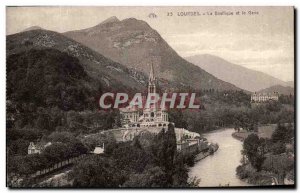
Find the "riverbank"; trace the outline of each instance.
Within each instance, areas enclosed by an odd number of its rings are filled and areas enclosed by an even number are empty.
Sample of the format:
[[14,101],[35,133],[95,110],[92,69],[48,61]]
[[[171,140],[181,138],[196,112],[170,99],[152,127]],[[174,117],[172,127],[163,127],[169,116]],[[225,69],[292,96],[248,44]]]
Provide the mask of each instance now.
[[203,151],[196,155],[195,159],[194,160],[195,163],[209,156],[209,155],[213,155],[219,148],[218,144],[211,144],[207,150],[205,151]]
[[276,128],[276,124],[269,124],[265,125],[262,125],[258,127],[258,131],[256,132],[252,132],[244,130],[234,132],[233,134],[232,132],[232,137],[240,141],[244,141],[249,135],[253,133],[258,135],[261,138],[266,138],[270,139],[272,135]]
[[249,186],[251,185],[239,179],[236,175],[236,167],[240,164],[241,156],[240,152],[242,148],[242,145],[240,141],[234,139],[231,135],[235,130],[231,128],[222,128],[202,135],[210,142],[219,146],[214,153],[213,156],[209,156],[210,154],[206,153],[197,155],[197,160],[199,160],[194,166],[189,168],[189,178],[191,179],[195,178],[200,179],[199,187],[219,187],[220,185],[239,186]]
[[[236,175],[242,180],[248,183],[260,186],[272,185],[273,181],[272,182],[272,177],[265,175],[263,175],[258,172],[248,163],[249,164],[245,164],[239,165],[236,169]],[[253,133],[258,134],[258,132],[239,131],[240,132],[236,132],[232,133],[232,137],[242,142],[251,134]]]
[[236,132],[232,133],[232,137],[242,142],[249,136],[247,135],[253,134],[251,133],[256,133],[257,135],[257,132],[252,132],[242,131],[238,131],[240,132]]
[[[273,175],[275,174],[271,174],[266,172],[256,172],[256,170],[249,164],[245,164],[237,167],[236,172],[237,172],[237,176],[242,180],[246,182],[257,186],[261,186],[276,185],[278,184],[277,178],[276,178]],[[276,179],[274,180],[273,180],[274,178]]]
[[[288,141],[283,142],[273,141],[279,138],[280,139],[287,139],[283,137],[288,136],[288,132],[292,132],[292,130],[285,130],[280,128],[276,131],[277,125],[263,125],[258,128],[258,132],[252,132],[244,131],[236,132],[232,133],[232,137],[241,141],[247,140],[247,144],[244,156],[240,165],[236,169],[236,174],[240,179],[257,186],[283,185],[288,184],[294,184],[294,151],[291,144],[288,143]],[[259,156],[263,156],[260,160],[256,159],[258,155],[253,155],[252,151],[253,152],[259,150],[259,148],[263,148],[263,155],[260,154]],[[252,136],[256,139],[262,140],[262,143],[257,142],[253,142],[253,140],[247,137],[253,133],[258,136]]]

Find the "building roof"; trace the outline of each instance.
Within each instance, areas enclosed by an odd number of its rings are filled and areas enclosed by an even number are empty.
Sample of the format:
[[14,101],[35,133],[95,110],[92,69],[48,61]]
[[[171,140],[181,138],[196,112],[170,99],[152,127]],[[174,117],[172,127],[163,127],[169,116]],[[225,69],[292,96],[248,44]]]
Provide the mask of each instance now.
[[94,151],[92,152],[95,154],[103,154],[104,152],[104,148],[100,147],[95,147]]
[[124,108],[120,108],[120,110],[119,108],[120,112],[134,112],[138,111],[138,108],[135,106],[130,106],[130,105]]
[[256,93],[252,93],[252,96],[272,96],[280,94],[278,92],[266,93],[258,93],[254,92]]
[[29,147],[28,145],[28,149],[42,149],[47,147],[51,145],[53,143],[49,142],[47,143],[43,142],[39,142],[35,144],[33,143],[35,142],[30,142]]

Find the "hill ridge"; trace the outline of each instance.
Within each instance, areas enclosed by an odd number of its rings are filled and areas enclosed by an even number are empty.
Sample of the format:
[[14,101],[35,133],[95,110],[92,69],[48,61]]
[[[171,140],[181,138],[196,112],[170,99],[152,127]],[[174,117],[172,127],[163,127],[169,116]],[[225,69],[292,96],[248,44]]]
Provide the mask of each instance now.
[[187,61],[183,58],[174,50],[167,43],[156,30],[151,28],[147,22],[133,18],[128,18],[118,22],[116,22],[109,25],[100,25],[93,27],[80,30],[76,30],[63,33],[66,36],[76,41],[81,43],[99,53],[115,61],[123,64],[129,68],[135,69],[148,75],[150,66],[149,65],[152,61],[158,77],[170,81],[174,81],[181,85],[191,87],[195,89],[206,89],[229,90],[241,90],[234,85],[217,78],[199,67]]
[[278,84],[285,86],[287,85],[287,83],[279,79],[260,71],[250,69],[230,62],[220,57],[214,55],[206,54],[197,55],[186,57],[187,60],[199,66],[208,72],[223,80],[231,83],[243,89],[248,90],[253,92]]

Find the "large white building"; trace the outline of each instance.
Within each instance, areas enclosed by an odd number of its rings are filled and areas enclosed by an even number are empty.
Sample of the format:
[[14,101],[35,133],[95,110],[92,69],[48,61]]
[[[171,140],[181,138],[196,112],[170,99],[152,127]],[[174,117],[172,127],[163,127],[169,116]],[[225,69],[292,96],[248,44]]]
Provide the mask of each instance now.
[[279,94],[278,92],[268,93],[258,93],[254,92],[251,96],[251,102],[266,102],[271,100],[278,101],[279,99]]

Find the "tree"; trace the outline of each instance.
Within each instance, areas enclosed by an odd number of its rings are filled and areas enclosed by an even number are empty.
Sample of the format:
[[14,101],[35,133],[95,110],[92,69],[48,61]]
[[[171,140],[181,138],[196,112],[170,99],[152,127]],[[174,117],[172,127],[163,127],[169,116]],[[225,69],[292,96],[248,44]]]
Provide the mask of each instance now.
[[66,146],[67,150],[65,153],[65,158],[75,157],[80,155],[83,154],[87,153],[88,150],[83,143],[72,134],[73,133],[67,132],[54,132],[48,136],[47,139],[48,140],[53,143],[60,144],[62,144]]
[[124,183],[123,186],[123,187],[127,187],[146,188],[165,187],[167,186],[166,175],[166,173],[159,167],[157,166],[146,169],[143,173],[139,174],[134,174],[130,175],[129,180]]
[[74,180],[73,185],[74,187],[93,188],[101,188],[118,187],[122,184],[118,181],[118,176],[119,174],[115,172],[110,164],[110,160],[107,158],[100,157],[96,155],[97,156],[91,156],[78,163],[74,168],[70,175]]
[[8,168],[8,172],[10,173],[14,173],[22,175],[28,175],[32,174],[41,169],[45,168],[46,166],[47,161],[43,155],[39,154],[31,154],[29,155],[23,156],[19,156],[9,157]]
[[51,119],[49,115],[47,114],[39,114],[38,118],[36,122],[36,128],[40,130],[44,130],[49,131],[54,130],[54,129],[51,124]]
[[30,143],[30,141],[22,139],[22,138],[15,140],[10,142],[10,144],[8,144],[9,151],[9,155],[27,155],[28,153],[28,147]]
[[115,141],[107,141],[105,144],[105,146],[104,153],[108,155],[111,155],[113,152],[118,146],[117,142]]
[[47,137],[49,141],[54,142],[70,143],[71,142],[79,140],[77,139],[76,139],[74,135],[72,133],[68,132],[54,132],[52,133]]
[[168,129],[166,133],[164,129],[161,130],[154,139],[151,148],[151,153],[153,157],[154,163],[156,165],[162,168],[163,170],[167,175],[167,180],[169,184],[172,184],[172,177],[174,170],[174,161],[176,150],[176,137],[174,127],[172,124],[169,124]]
[[274,143],[279,142],[287,143],[292,139],[290,138],[294,137],[294,131],[292,127],[292,125],[285,126],[281,124],[278,124],[277,127],[273,133],[271,138]]
[[272,112],[276,112],[280,111],[280,110],[282,107],[281,103],[277,101],[269,101],[265,106],[267,110]]
[[123,143],[113,150],[112,157],[113,159],[114,157],[115,163],[117,168],[120,168],[120,170],[125,170],[129,172],[139,173],[143,172],[144,168],[149,164],[153,161],[152,160],[150,156],[141,146],[137,140],[134,140],[132,143],[130,142]]
[[264,160],[265,160],[265,144],[266,146],[265,140],[261,138],[261,139],[255,134],[251,134],[244,140],[243,147],[244,151],[242,152],[246,155],[250,162],[253,167],[258,171],[260,171]]
[[68,158],[72,157],[76,157],[80,155],[85,154],[88,152],[88,148],[81,142],[78,140],[73,141],[68,143],[66,143],[68,150],[69,153]]
[[187,128],[188,125],[185,118],[184,117],[182,111],[178,110],[174,109],[176,110],[169,110],[168,112],[170,121],[173,122],[174,122],[175,125],[180,128]]
[[276,154],[280,154],[285,152],[286,151],[286,147],[284,143],[280,141],[277,142],[272,144],[271,149],[272,153],[276,155]]
[[174,160],[177,148],[176,142],[176,138],[175,129],[173,124],[169,124],[168,127],[168,129],[165,134],[165,140],[163,141],[165,146],[166,146],[165,159],[164,159],[166,163],[165,164],[165,168],[170,171],[173,168]]
[[174,161],[174,166],[172,178],[172,187],[185,187],[189,186],[188,182],[187,182],[189,177],[188,174],[188,170],[186,166],[184,165],[188,165],[190,168],[193,164],[194,166],[194,158],[195,158],[193,154],[185,153],[176,153],[176,155]]
[[70,157],[70,151],[66,144],[60,143],[54,143],[51,145],[46,147],[42,154],[44,155],[47,160],[49,164],[49,166],[51,165],[59,162],[65,160],[65,159]]

